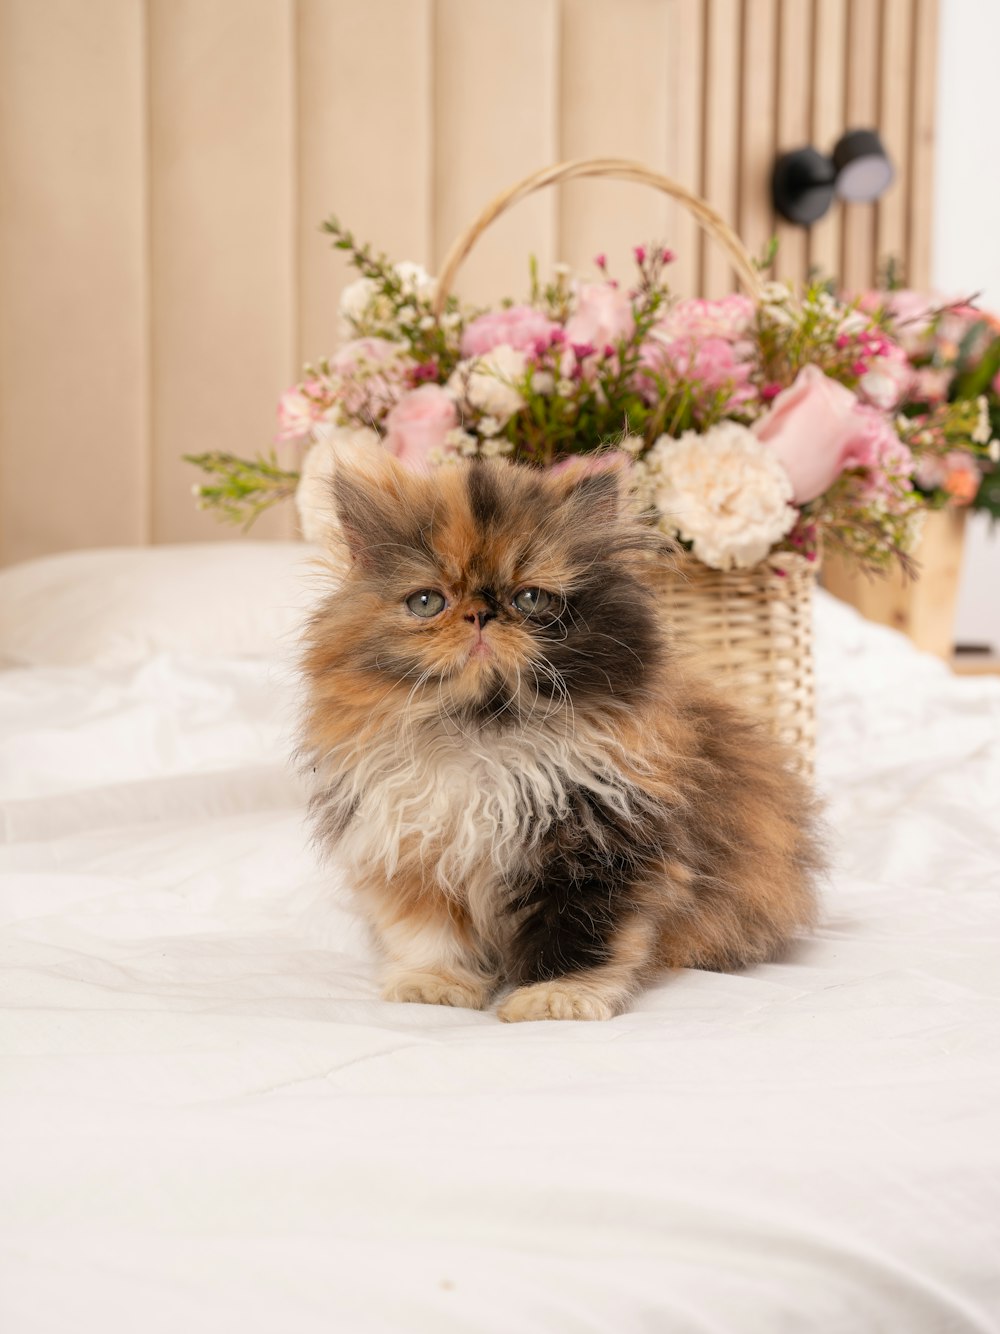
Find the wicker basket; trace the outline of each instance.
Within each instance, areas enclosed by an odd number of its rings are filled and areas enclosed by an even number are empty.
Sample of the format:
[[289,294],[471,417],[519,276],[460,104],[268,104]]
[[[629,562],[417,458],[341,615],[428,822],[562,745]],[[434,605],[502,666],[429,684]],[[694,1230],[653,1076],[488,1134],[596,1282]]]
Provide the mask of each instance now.
[[[812,656],[812,596],[816,567],[797,554],[772,556],[753,569],[728,572],[714,570],[688,556],[676,558],[657,569],[655,580],[668,623],[679,645],[714,684],[767,724],[790,748],[796,767],[807,774],[812,772],[815,735],[815,715]],[[442,264],[434,310],[439,316],[461,265],[486,227],[516,202],[540,188],[583,177],[601,177],[645,183],[673,197],[688,209],[705,232],[725,251],[749,296],[760,298],[760,279],[742,242],[713,208],[678,183],[639,164],[617,159],[590,159],[559,164],[534,173],[496,197],[455,241]]]

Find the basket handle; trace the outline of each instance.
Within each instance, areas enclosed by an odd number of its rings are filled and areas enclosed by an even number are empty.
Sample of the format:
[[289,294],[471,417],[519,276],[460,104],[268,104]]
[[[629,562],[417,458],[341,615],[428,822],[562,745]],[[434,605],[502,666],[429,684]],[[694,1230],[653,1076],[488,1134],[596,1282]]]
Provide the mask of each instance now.
[[457,238],[446,255],[439,277],[432,309],[435,318],[441,315],[457,272],[479,238],[492,222],[521,199],[541,188],[578,178],[595,177],[626,180],[649,185],[672,197],[687,208],[701,227],[727,254],[747,294],[758,301],[761,295],[761,280],[746,248],[735,232],[716,210],[697,195],[667,176],[654,171],[641,164],[622,159],[593,158],[565,162],[536,171],[495,197]]

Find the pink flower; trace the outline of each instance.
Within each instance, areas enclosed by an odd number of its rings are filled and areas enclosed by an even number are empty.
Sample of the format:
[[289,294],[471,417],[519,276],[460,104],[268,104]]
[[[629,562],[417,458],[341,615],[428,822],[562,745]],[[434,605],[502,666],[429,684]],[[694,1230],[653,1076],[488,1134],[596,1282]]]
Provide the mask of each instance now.
[[338,400],[348,416],[365,418],[369,422],[378,420],[394,405],[406,388],[407,377],[414,364],[405,344],[374,336],[354,340],[343,345],[330,361],[331,372],[338,381]]
[[754,320],[755,306],[751,298],[738,294],[732,294],[720,300],[686,299],[678,302],[665,313],[656,326],[657,335],[667,340],[682,339],[722,338],[735,343],[744,337]]
[[307,439],[316,423],[325,419],[325,414],[330,404],[324,392],[325,386],[321,380],[308,380],[285,391],[280,398],[278,408],[279,429],[276,437],[279,442],[299,443]]
[[432,451],[445,449],[447,433],[458,426],[458,412],[455,402],[441,386],[434,384],[424,384],[404,395],[390,411],[386,420],[387,434],[383,442],[385,449],[412,471],[426,471],[431,465]]
[[537,342],[548,343],[558,326],[539,311],[529,306],[521,305],[489,312],[472,320],[462,333],[461,352],[464,358],[482,356],[501,345],[507,345],[523,351],[532,351]]
[[566,340],[571,344],[601,347],[630,337],[634,329],[634,318],[630,301],[625,293],[619,291],[609,283],[582,284],[578,291],[577,308],[565,325]]
[[749,381],[752,366],[740,357],[740,348],[724,338],[710,337],[700,341],[692,338],[678,338],[668,342],[657,337],[644,344],[640,352],[639,391],[647,393],[655,389],[655,376],[669,382],[675,379],[697,382],[707,394],[713,396],[722,390],[730,390],[725,406],[726,411],[753,398],[755,391]]
[[884,417],[874,409],[860,405],[850,390],[823,374],[816,366],[804,366],[793,384],[776,397],[770,410],[751,428],[760,440],[770,445],[791,478],[795,504],[805,504],[824,493],[847,467],[868,467],[880,475],[888,471],[907,473],[912,469],[912,457]]
[[887,345],[886,350],[889,354],[876,357],[868,365],[861,377],[858,388],[867,402],[884,411],[893,411],[911,389],[914,381],[914,373],[904,352],[893,345]]

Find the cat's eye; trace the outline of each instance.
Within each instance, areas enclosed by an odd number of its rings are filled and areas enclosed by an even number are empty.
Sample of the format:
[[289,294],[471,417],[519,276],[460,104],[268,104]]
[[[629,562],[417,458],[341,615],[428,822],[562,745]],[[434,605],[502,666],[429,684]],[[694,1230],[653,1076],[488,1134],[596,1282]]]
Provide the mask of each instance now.
[[439,615],[446,607],[446,599],[439,591],[431,589],[424,589],[416,592],[407,597],[405,605],[416,616],[427,619]]
[[514,608],[525,615],[531,615],[545,610],[552,600],[551,595],[545,590],[538,588],[525,588],[518,592],[512,600]]

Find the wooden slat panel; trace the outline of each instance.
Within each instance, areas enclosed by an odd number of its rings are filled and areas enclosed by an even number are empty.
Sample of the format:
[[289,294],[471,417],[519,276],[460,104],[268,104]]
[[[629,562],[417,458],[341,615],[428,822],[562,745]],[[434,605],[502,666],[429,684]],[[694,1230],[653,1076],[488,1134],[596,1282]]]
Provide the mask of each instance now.
[[[153,460],[154,480],[153,536],[159,542],[232,536],[210,515],[194,511],[190,491],[195,472],[179,456],[220,447],[246,453],[269,444],[274,432],[276,399],[295,374],[293,350],[293,0],[149,0],[151,197]],[[293,516],[288,509],[259,523],[255,535],[292,531]]]
[[[437,263],[457,236],[492,197],[523,176],[557,158],[557,95],[555,73],[558,67],[559,7],[555,0],[436,0],[434,31],[434,244]],[[458,289],[467,300],[484,301],[528,292],[528,255],[536,255],[543,273],[553,264],[557,202],[552,191],[544,191],[525,201],[494,224],[482,238],[459,275]]]
[[753,257],[757,258],[764,252],[775,231],[770,192],[770,182],[774,159],[777,86],[775,60],[778,37],[778,0],[744,0],[742,70],[742,104],[740,116],[739,206],[738,231]]
[[[668,170],[682,185],[698,192],[702,189],[703,140],[705,0],[674,0],[669,15],[670,30],[667,47],[668,135],[669,141]],[[680,296],[700,295],[702,289],[700,232],[698,226],[686,211],[676,208],[668,242],[678,255],[670,275],[672,288]]]
[[[664,171],[669,171],[669,116],[667,67],[671,29],[671,0],[564,0],[560,68],[559,154],[565,158],[608,156],[631,158]],[[594,254],[607,253],[612,272],[628,280],[633,272],[632,246],[649,241],[670,242],[674,210],[672,202],[648,188],[628,184],[584,181],[563,187],[559,208],[558,257],[587,274]],[[616,71],[628,68],[630,84],[643,90],[642,97],[622,99],[611,116],[605,99],[594,96],[595,73],[603,68]]]
[[[298,361],[312,360],[333,350],[338,334],[337,308],[341,287],[357,275],[317,228],[331,212],[360,239],[394,259],[432,264],[431,211],[431,0],[364,0],[298,0],[297,51],[298,199]],[[378,53],[378,89],[372,83],[370,61],[358,59],[363,52]]]
[[[706,77],[703,195],[722,215],[727,222],[737,226],[737,189],[739,166],[739,139],[741,44],[741,8],[739,0],[707,0]],[[723,253],[706,239],[703,249],[703,295],[717,298],[733,289],[734,281],[729,264]]]
[[[849,11],[849,53],[846,94],[847,128],[873,128],[878,124],[879,24],[880,7],[867,0],[851,0]],[[845,204],[840,275],[847,291],[856,291],[872,286],[875,280],[874,270],[876,206],[872,203]]]
[[911,187],[909,209],[908,281],[915,287],[928,288],[931,282],[931,242],[935,121],[936,87],[936,57],[938,38],[938,0],[913,0],[915,7],[914,19],[913,96],[911,118],[912,137],[910,151]]
[[134,543],[147,539],[144,220],[143,39],[141,6],[133,0],[6,0],[0,7],[0,472],[0,561],[12,561],[70,547]]
[[[777,152],[798,149],[811,143],[812,43],[812,7],[803,0],[781,0],[778,64]],[[809,235],[807,229],[781,220],[776,229],[779,245],[775,269],[777,277],[800,282],[809,275]]]
[[[845,128],[845,101],[847,53],[847,0],[815,0],[815,16],[813,36],[813,61],[812,144],[821,152],[828,153]],[[823,278],[839,278],[841,266],[841,240],[844,208],[836,202],[826,216],[812,227],[809,234],[809,265]]]
[[913,37],[912,28],[913,0],[883,0],[882,21],[879,127],[886,150],[895,167],[895,181],[877,207],[876,242],[876,273],[882,271],[890,258],[900,263],[905,274],[907,267],[907,226],[910,188],[909,139]]

